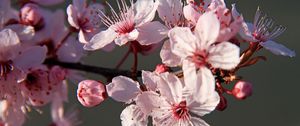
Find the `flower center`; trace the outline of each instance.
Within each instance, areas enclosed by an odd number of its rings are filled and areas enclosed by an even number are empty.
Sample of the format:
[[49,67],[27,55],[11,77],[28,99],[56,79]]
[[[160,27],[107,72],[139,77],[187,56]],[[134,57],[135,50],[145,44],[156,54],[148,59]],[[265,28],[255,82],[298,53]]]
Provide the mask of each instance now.
[[182,119],[186,120],[189,119],[189,115],[190,116],[188,112],[188,109],[186,105],[186,101],[183,101],[179,103],[180,104],[174,105],[172,106],[173,116],[177,119]]
[[7,73],[8,74],[12,71],[14,70],[14,66],[12,65],[12,61],[10,60],[5,62],[0,62],[0,78],[4,77],[5,78],[7,77]]
[[196,67],[199,67],[197,68],[207,65],[207,58],[208,56],[205,50],[201,50],[203,51],[198,51],[194,52],[194,54],[191,58],[193,63],[194,62],[196,65]]

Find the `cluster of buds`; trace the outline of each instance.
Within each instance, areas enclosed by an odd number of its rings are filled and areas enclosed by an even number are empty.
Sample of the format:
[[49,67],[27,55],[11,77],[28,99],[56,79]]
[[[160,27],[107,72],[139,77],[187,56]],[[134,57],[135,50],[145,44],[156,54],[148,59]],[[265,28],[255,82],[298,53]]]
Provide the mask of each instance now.
[[[64,10],[58,9],[52,12],[46,7],[61,4],[65,0],[19,0],[15,6],[19,6],[19,10],[12,7],[10,0],[0,0],[0,7],[0,125],[11,126],[20,126],[24,124],[26,115],[31,108],[41,107],[51,104],[51,114],[53,122],[49,126],[70,126],[79,125],[76,111],[64,113],[64,104],[67,100],[67,80],[78,84],[77,95],[79,103],[86,107],[94,107],[99,105],[107,99],[111,98],[118,102],[124,102],[127,106],[120,115],[122,126],[144,126],[150,123],[157,126],[190,125],[209,126],[201,117],[215,110],[225,110],[228,105],[225,94],[231,95],[239,100],[243,100],[252,95],[253,89],[252,84],[236,73],[242,68],[256,64],[259,60],[266,60],[265,56],[254,56],[254,54],[262,49],[268,50],[274,54],[291,57],[295,57],[295,52],[280,44],[272,41],[286,30],[285,26],[275,24],[274,20],[258,9],[254,17],[254,23],[246,22],[233,3],[230,8],[223,0],[137,0],[133,1],[117,0],[118,10],[108,3],[104,5],[95,1],[75,0]],[[128,46],[128,51],[120,61],[115,68],[104,68],[81,64],[81,58],[86,56],[86,52],[101,49],[107,53],[113,50],[115,46]],[[153,71],[139,70],[138,53],[146,56],[152,53],[159,48],[161,60]],[[107,83],[84,78],[80,71],[98,73],[107,78]],[[119,69],[129,55],[133,54],[133,64],[130,70]],[[111,15],[104,11],[107,7],[111,10]],[[246,49],[242,50],[241,45],[249,45]],[[226,85],[232,85],[233,89],[228,89]],[[160,19],[155,18],[157,13]]]

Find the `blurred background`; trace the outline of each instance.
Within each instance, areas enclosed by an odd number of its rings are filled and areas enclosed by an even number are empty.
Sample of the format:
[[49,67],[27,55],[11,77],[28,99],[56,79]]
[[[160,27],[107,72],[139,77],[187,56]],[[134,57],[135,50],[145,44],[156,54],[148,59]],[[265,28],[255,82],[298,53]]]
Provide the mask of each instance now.
[[[266,62],[262,61],[253,66],[240,70],[239,75],[243,76],[245,80],[252,82],[254,87],[253,95],[247,99],[242,101],[237,100],[230,96],[227,96],[228,104],[228,108],[224,111],[215,111],[210,114],[203,117],[207,122],[213,126],[300,126],[300,79],[299,75],[300,61],[299,53],[300,49],[300,24],[299,7],[300,1],[296,0],[226,0],[227,6],[235,2],[239,11],[243,14],[246,20],[252,22],[255,13],[258,6],[270,16],[274,18],[278,24],[281,24],[287,27],[287,31],[274,40],[296,51],[297,54],[295,58],[292,58],[274,55],[267,51],[263,50],[258,54],[264,54],[268,58]],[[80,110],[80,118],[82,121],[82,126],[97,126],[101,125],[108,126],[119,126],[121,121],[119,117],[121,112],[126,105],[117,102],[110,99],[98,106],[93,108],[85,108],[81,106],[77,100],[76,95],[77,85],[69,83],[69,103],[66,104],[66,111],[70,108],[75,107]],[[82,60],[87,64],[113,68],[122,57],[127,50],[127,46],[121,48],[117,48],[111,53],[107,53],[99,51],[91,53],[91,55]],[[51,123],[50,114],[48,107],[40,109],[44,112],[42,115],[34,111],[29,114],[26,126],[45,126]],[[161,63],[159,55],[159,49],[155,53],[147,56],[139,56],[139,69],[150,70],[154,70],[156,64]],[[130,56],[126,63],[122,67],[122,69],[130,69],[133,60]],[[105,81],[105,79],[98,75],[89,74],[87,77]],[[73,1],[67,0],[67,2],[59,6],[59,8],[64,8]],[[106,0],[113,5],[117,2],[114,0]],[[105,2],[99,0],[96,2]]]

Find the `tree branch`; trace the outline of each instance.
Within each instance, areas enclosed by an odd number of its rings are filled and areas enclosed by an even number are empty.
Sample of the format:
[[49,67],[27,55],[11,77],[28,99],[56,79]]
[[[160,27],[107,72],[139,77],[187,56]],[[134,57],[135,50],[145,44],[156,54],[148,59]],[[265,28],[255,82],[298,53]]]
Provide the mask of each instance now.
[[[62,67],[65,68],[77,70],[88,72],[94,73],[102,75],[106,77],[113,77],[121,75],[123,76],[132,77],[132,72],[128,70],[123,70],[108,68],[101,67],[95,66],[86,65],[79,63],[71,63],[58,61],[54,59],[46,59],[44,63],[44,64],[52,66],[57,65]],[[141,71],[137,71],[137,77],[141,77]]]

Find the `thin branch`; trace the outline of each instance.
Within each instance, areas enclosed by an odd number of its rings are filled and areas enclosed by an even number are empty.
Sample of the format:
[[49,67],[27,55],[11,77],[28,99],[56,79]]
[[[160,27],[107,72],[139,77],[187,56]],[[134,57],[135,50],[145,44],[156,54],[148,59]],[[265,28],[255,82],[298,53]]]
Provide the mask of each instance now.
[[[95,66],[86,65],[79,63],[73,63],[63,62],[52,59],[46,59],[44,63],[44,64],[52,66],[57,65],[62,67],[65,68],[77,70],[93,73],[102,75],[106,77],[113,77],[121,75],[129,77],[132,77],[132,72],[128,70],[123,70],[108,68],[101,67]],[[141,71],[137,71],[137,77],[141,77]]]

